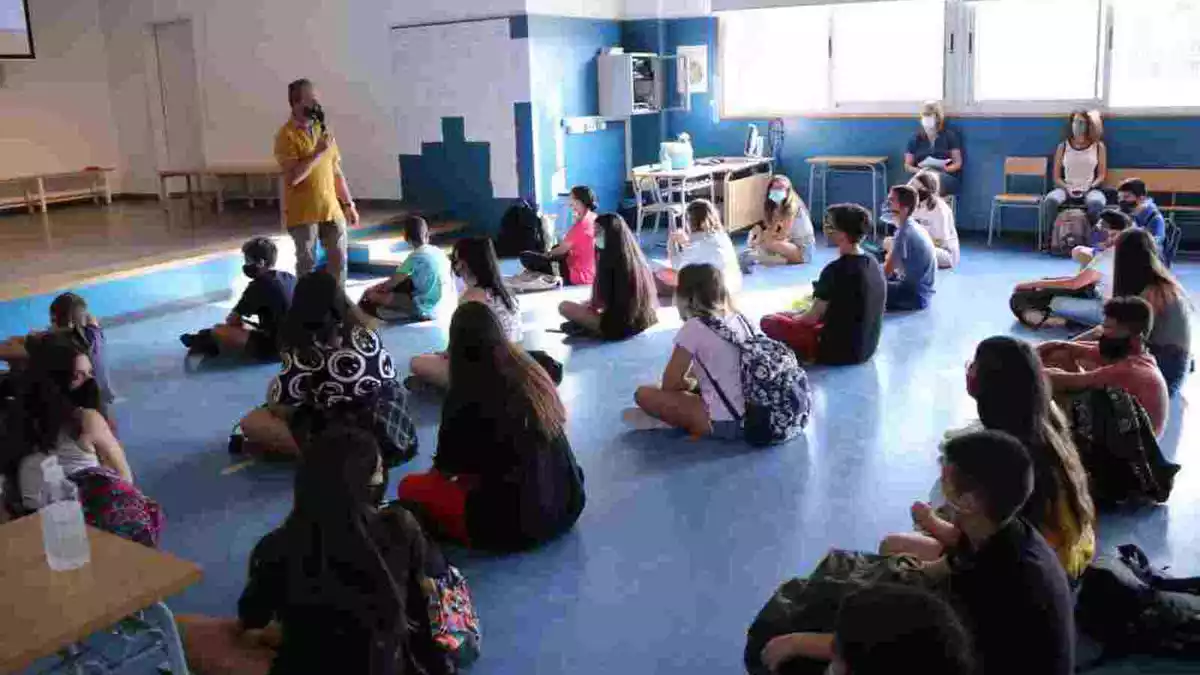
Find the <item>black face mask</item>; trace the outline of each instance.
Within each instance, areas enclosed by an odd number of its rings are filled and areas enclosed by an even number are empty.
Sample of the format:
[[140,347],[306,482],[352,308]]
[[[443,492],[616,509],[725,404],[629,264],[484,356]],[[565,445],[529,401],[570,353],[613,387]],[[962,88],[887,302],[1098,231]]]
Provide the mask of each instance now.
[[1136,210],[1137,206],[1136,201],[1119,201],[1119,207],[1122,212],[1126,214],[1132,214]]
[[261,269],[261,266],[257,264],[244,264],[242,267],[243,274],[250,279],[256,279]]
[[1132,349],[1130,338],[1126,337],[1119,337],[1101,336],[1098,341],[1098,348],[1101,355],[1106,361],[1116,361],[1124,358],[1129,355]]
[[99,386],[96,380],[93,377],[68,393],[68,397],[73,404],[77,407],[99,410],[101,406],[101,394]]
[[322,107],[319,103],[315,102],[307,107],[305,111],[306,116],[312,120],[322,125],[325,125],[325,114]]
[[386,480],[377,485],[368,485],[368,497],[372,506],[377,506],[382,504],[385,498],[387,485]]

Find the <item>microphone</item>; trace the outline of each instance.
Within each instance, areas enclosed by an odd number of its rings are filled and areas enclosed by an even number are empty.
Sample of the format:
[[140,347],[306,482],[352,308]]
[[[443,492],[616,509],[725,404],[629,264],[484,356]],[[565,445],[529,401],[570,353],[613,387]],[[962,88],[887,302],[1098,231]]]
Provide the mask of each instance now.
[[309,117],[316,122],[320,124],[324,132],[328,132],[329,130],[326,120],[325,113],[322,106],[318,103],[314,103],[309,110]]

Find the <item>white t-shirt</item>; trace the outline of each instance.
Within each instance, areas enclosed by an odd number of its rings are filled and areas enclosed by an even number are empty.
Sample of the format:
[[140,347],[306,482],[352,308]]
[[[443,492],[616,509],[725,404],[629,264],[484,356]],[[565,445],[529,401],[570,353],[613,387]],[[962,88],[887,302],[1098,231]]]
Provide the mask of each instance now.
[[1101,277],[1096,285],[1096,289],[1101,299],[1106,301],[1112,297],[1115,256],[1115,247],[1111,246],[1096,254],[1089,264],[1086,269],[1092,269],[1099,273]]
[[951,253],[952,265],[958,265],[960,254],[959,239],[956,228],[955,217],[952,209],[946,201],[939,197],[934,199],[935,204],[933,208],[929,208],[923,203],[919,204],[911,217],[924,226],[939,248],[947,249]]
[[737,293],[742,287],[742,275],[734,246],[728,234],[724,232],[714,233],[691,233],[689,244],[673,257],[675,270],[680,270],[687,265],[698,264],[710,264],[722,272],[726,288],[731,293]]
[[[744,414],[745,407],[740,374],[740,352],[737,347],[724,340],[699,319],[693,318],[686,321],[675,337],[675,344],[690,353],[697,362],[693,364],[692,372],[699,378],[702,397],[713,421],[732,421],[734,417],[722,400],[705,371],[705,367],[719,385],[738,415]],[[736,335],[743,338],[749,338],[748,323],[737,314],[731,314],[723,319],[724,324]]]
[[1064,152],[1062,160],[1064,175],[1064,181],[1071,189],[1090,189],[1096,176],[1096,171],[1099,163],[1098,144],[1094,143],[1086,149],[1081,150],[1075,149],[1069,142],[1064,144]]

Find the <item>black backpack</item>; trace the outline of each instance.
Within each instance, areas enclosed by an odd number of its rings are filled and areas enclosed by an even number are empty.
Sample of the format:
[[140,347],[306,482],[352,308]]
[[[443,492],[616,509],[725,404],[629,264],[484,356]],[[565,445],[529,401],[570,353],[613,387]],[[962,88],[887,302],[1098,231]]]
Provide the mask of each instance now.
[[495,242],[496,254],[501,257],[514,257],[525,251],[544,253],[550,249],[550,242],[539,215],[535,207],[525,200],[520,200],[508,208],[502,218],[498,235]]
[[1082,631],[1103,645],[1103,654],[1093,667],[1111,659],[1138,654],[1191,660],[1200,658],[1200,577],[1174,579],[1151,566],[1146,555],[1135,544],[1119,545],[1116,557],[1101,556],[1086,569],[1081,578],[1076,611],[1077,624]]

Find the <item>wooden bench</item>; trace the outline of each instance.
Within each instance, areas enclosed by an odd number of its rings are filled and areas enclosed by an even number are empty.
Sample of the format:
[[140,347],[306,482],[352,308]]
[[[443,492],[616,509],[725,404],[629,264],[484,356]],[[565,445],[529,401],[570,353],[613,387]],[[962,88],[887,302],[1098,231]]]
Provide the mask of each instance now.
[[[23,193],[19,196],[0,197],[0,208],[18,206],[24,206],[30,213],[34,213],[36,208],[45,214],[49,203],[59,203],[72,201],[91,200],[98,204],[102,201],[106,204],[112,204],[112,193],[109,174],[115,170],[113,167],[88,167],[80,170],[21,175],[8,177],[0,177],[0,184],[17,185]],[[54,183],[66,183],[70,181],[76,182],[74,186],[62,185],[55,186]],[[85,185],[79,185],[79,181],[86,181]],[[47,183],[51,183],[51,189],[47,189]]]
[[[1144,181],[1149,193],[1168,196],[1168,201],[1164,203],[1159,202],[1158,207],[1169,220],[1177,213],[1200,214],[1200,168],[1154,168],[1140,169],[1117,168],[1108,170],[1105,186],[1115,190],[1125,179],[1138,178]],[[1192,195],[1198,198],[1196,204],[1178,204],[1179,195]]]
[[269,186],[273,187],[274,199],[278,199],[282,213],[282,197],[283,193],[282,170],[274,161],[258,163],[231,163],[207,165],[200,167],[175,168],[159,170],[159,199],[165,206],[169,197],[167,182],[170,178],[183,177],[186,184],[186,195],[190,203],[194,204],[193,195],[193,179],[195,183],[195,192],[201,192],[204,178],[211,178],[216,185],[215,208],[218,213],[223,212],[226,195],[223,187],[222,178],[242,178],[245,182],[246,191],[244,196],[253,209],[255,197],[251,188],[253,180],[257,178],[262,180]]

